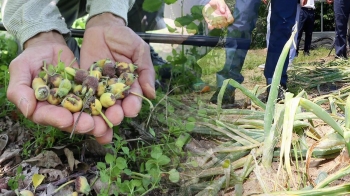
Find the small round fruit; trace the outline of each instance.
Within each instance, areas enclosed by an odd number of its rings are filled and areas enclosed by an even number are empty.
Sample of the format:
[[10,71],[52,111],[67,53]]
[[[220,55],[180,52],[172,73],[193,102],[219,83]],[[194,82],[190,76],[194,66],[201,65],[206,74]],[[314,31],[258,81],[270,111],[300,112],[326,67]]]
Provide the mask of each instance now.
[[35,77],[32,81],[32,87],[35,91],[37,87],[41,85],[46,85],[46,83],[43,78],[39,77]]
[[107,85],[107,82],[105,81],[100,81],[97,89],[97,96],[99,97],[104,93],[105,93]]
[[50,92],[50,91],[49,87],[46,85],[40,85],[36,88],[35,92],[35,96],[38,101],[46,101],[48,99]]
[[114,95],[111,93],[103,93],[100,98],[100,101],[103,107],[107,108],[115,104],[116,103],[116,99]]
[[74,94],[70,93],[63,99],[62,103],[61,103],[63,107],[67,109],[73,113],[78,112],[82,109],[83,105],[83,102],[81,98]]
[[49,83],[51,86],[56,88],[59,87],[60,84],[63,78],[60,74],[55,74],[51,76],[49,76]]
[[50,89],[50,93],[49,96],[47,100],[50,104],[55,105],[59,105],[61,103],[62,99],[59,97],[57,95],[58,88],[52,88],[54,89]]
[[136,75],[132,73],[129,73],[126,72],[122,73],[119,77],[119,79],[124,80],[126,85],[131,86],[137,78],[137,75]]

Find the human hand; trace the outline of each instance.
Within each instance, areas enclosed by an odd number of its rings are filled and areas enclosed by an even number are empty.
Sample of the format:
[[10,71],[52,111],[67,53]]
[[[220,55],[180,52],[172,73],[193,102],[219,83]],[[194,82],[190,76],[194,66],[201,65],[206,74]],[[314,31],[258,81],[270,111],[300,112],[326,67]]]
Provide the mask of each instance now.
[[[33,78],[37,76],[43,65],[43,61],[45,61],[49,64],[58,64],[58,52],[62,49],[61,60],[67,65],[72,62],[74,56],[70,49],[68,48],[64,39],[58,32],[51,31],[47,33],[41,33],[26,42],[24,51],[16,58],[11,63],[9,68],[10,74],[10,80],[7,92],[7,96],[10,101],[15,104],[20,111],[28,118],[34,122],[43,125],[49,125],[68,132],[72,131],[74,124],[77,120],[79,113],[72,113],[63,107],[52,105],[47,102],[37,102],[31,85]],[[98,133],[95,128],[94,118],[83,112],[75,129],[76,133],[86,133],[98,136]],[[104,137],[96,137],[97,141],[101,143],[105,143],[109,140]],[[78,67],[77,62],[73,66]]]
[[224,0],[211,0],[211,1],[207,3],[204,7],[202,11],[205,19],[208,25],[209,30],[210,29],[227,27],[229,24],[233,23],[234,19],[230,10]]
[[[149,45],[145,43],[142,39],[129,28],[125,26],[124,20],[109,13],[105,13],[92,17],[87,23],[80,54],[80,68],[84,69],[88,69],[92,63],[100,59],[108,58],[116,62],[131,62],[138,65],[137,74],[138,72],[138,78],[131,87],[130,91],[140,94],[144,94],[148,98],[155,99],[155,73],[150,56],[150,50]],[[120,100],[113,106],[108,108],[105,112],[105,114],[110,121],[115,125],[120,124],[124,117],[137,117],[142,105],[142,100],[136,96],[131,94],[122,100]],[[103,141],[112,140],[112,130],[106,124],[102,118],[98,116],[94,116],[95,124],[95,128],[94,132],[104,137]]]
[[328,5],[329,4],[332,4],[333,2],[333,0],[327,0]]
[[301,6],[307,5],[306,4],[308,0],[301,0]]
[[261,1],[265,4],[268,4],[268,0],[263,0]]

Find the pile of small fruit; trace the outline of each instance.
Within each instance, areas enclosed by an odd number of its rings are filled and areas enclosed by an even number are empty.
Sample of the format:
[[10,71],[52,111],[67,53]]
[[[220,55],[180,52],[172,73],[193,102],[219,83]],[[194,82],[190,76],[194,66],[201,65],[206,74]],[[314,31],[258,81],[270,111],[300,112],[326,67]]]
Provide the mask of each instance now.
[[90,68],[89,71],[72,67],[75,60],[67,67],[60,59],[61,51],[58,57],[58,61],[57,65],[51,64],[47,66],[45,61],[40,74],[32,80],[32,87],[35,92],[35,96],[38,101],[46,101],[51,104],[56,105],[61,105],[73,113],[78,112],[86,112],[92,115],[101,115],[107,123],[109,127],[113,127],[112,123],[107,119],[102,110],[115,104],[116,100],[125,98],[129,93],[130,87],[137,78],[138,77],[135,73],[137,66],[131,63],[119,62],[114,63],[108,58],[99,60],[93,63]]

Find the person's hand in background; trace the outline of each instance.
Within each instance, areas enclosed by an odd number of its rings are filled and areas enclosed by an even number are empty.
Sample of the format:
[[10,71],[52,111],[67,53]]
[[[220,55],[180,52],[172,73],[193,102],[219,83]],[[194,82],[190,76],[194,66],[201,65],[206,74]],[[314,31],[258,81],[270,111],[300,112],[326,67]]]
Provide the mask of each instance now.
[[[92,63],[100,59],[108,58],[115,62],[130,62],[137,64],[138,68],[136,71],[138,75],[138,78],[131,87],[130,91],[143,95],[151,99],[155,98],[155,73],[150,56],[150,50],[149,45],[144,42],[140,37],[129,28],[125,26],[124,20],[110,13],[105,13],[92,17],[87,23],[83,41],[80,54],[80,68],[85,70],[89,69]],[[142,99],[136,96],[131,94],[119,102],[118,100],[116,105],[108,108],[105,113],[108,119],[115,125],[120,124],[124,117],[136,117],[141,109]],[[102,143],[107,143],[112,140],[112,131],[100,116],[94,116],[93,118],[95,122],[95,129],[92,131],[95,137]]]
[[208,25],[209,30],[210,29],[227,27],[229,24],[233,23],[234,19],[230,10],[224,0],[210,0],[204,7],[202,11],[205,19]]

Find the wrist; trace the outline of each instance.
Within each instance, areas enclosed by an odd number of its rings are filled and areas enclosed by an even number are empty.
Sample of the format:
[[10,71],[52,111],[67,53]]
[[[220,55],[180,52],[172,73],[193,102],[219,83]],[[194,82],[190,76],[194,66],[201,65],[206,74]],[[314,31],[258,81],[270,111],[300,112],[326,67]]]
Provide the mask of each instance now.
[[29,47],[51,43],[57,43],[66,44],[64,37],[59,32],[55,31],[51,31],[47,32],[44,32],[40,33],[29,39],[24,43],[24,49],[28,48]]
[[100,14],[94,16],[89,19],[86,25],[86,29],[95,26],[106,26],[113,25],[126,26],[126,24],[123,18],[120,17],[108,12]]

